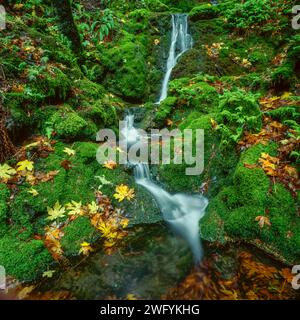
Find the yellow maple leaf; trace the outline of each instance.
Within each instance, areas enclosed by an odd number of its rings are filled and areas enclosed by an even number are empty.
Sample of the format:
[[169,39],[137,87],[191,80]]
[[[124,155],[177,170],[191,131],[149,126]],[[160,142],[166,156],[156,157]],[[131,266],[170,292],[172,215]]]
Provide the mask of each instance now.
[[14,9],[19,10],[23,8],[24,6],[24,4],[18,3],[20,4],[15,4],[13,7]]
[[110,160],[106,161],[103,165],[103,167],[111,170],[115,169],[117,167],[117,163],[116,162],[112,160]]
[[68,211],[68,215],[80,215],[82,211],[82,204],[81,202],[71,201],[70,203],[66,204],[66,207],[69,212]]
[[42,277],[52,278],[54,273],[55,273],[55,270],[51,270],[43,272],[42,276],[44,276]]
[[133,188],[130,188],[126,185],[120,184],[122,185],[118,185],[115,190],[116,193],[113,195],[115,199],[116,199],[120,202],[121,202],[125,199],[129,200],[129,201],[135,197],[134,190]]
[[25,299],[35,288],[35,286],[33,285],[25,287],[17,294],[17,295],[20,300]]
[[289,98],[292,94],[291,92],[284,92],[282,96],[281,95],[281,99],[283,99],[284,100]]
[[94,200],[91,204],[88,204],[88,208],[90,213],[92,214],[96,214],[98,211],[98,206]]
[[74,156],[76,153],[76,151],[70,148],[66,148],[68,147],[64,148],[63,152],[70,156]]
[[90,244],[91,243],[86,242],[82,242],[84,243],[81,243],[81,247],[79,251],[79,254],[82,254],[87,256],[92,252],[94,251]]
[[34,167],[34,162],[30,161],[26,159],[26,160],[18,162],[17,165],[17,171],[21,171],[25,170],[29,171],[33,171]]
[[126,228],[128,225],[129,221],[126,217],[125,219],[122,219],[120,223],[120,224],[122,228]]
[[127,294],[126,299],[129,300],[138,300],[134,294]]
[[34,197],[40,194],[39,193],[36,189],[35,189],[33,188],[29,190],[28,193],[32,194]]
[[32,174],[30,172],[26,172],[26,174],[24,175],[26,178],[26,180],[29,184],[34,185],[36,181],[36,177]]
[[112,248],[114,245],[115,247],[116,241],[111,239],[108,240],[109,239],[105,240],[103,245],[105,249],[106,247],[106,249],[108,248]]
[[109,238],[110,238],[112,233],[113,233],[112,227],[107,223],[103,222],[105,221],[100,220],[97,227],[98,230],[101,231],[102,235],[102,237]]
[[11,178],[15,173],[16,175],[16,170],[11,167],[7,164],[2,164],[4,165],[0,165],[0,179],[4,181],[5,182]]
[[63,206],[62,207],[58,201],[57,201],[54,206],[53,208],[48,207],[47,209],[48,213],[49,216],[45,219],[52,221],[62,217],[64,217],[65,209]]
[[218,125],[216,121],[216,119],[215,121],[212,117],[210,120],[212,128],[215,129],[219,126]]
[[39,140],[38,142],[34,142],[29,144],[24,147],[24,149],[29,149],[39,146],[37,145],[41,145],[40,144]]

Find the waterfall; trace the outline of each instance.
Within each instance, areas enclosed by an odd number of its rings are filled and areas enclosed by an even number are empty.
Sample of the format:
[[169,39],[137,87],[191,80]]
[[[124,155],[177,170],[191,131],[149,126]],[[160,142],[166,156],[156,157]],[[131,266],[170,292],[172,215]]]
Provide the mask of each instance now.
[[202,196],[198,195],[188,195],[179,193],[174,195],[172,195],[166,191],[161,187],[153,182],[150,178],[149,166],[146,164],[140,164],[135,166],[134,172],[135,174],[136,183],[142,186],[150,192],[154,197],[160,209],[164,219],[171,227],[174,231],[187,241],[193,253],[194,258],[197,263],[201,261],[203,255],[203,251],[200,239],[199,228],[199,221],[204,216],[206,208],[208,204],[208,200]]
[[[164,219],[176,233],[183,237],[188,243],[193,253],[196,263],[200,262],[203,254],[199,233],[199,221],[204,216],[206,208],[208,204],[208,200],[204,197],[200,195],[188,195],[179,193],[172,195],[152,180],[148,163],[136,163],[134,162],[130,164],[134,169],[134,176],[137,184],[141,185],[151,193],[155,199],[160,209]],[[127,115],[125,119],[126,125],[122,132],[127,141],[128,147],[139,141],[140,137],[137,130],[134,126],[134,115]]]
[[[200,195],[188,195],[180,193],[172,195],[152,180],[148,163],[131,163],[134,169],[134,174],[136,183],[142,186],[152,194],[156,201],[161,211],[164,220],[171,226],[173,230],[187,241],[191,248],[196,262],[200,262],[202,257],[203,253],[199,232],[199,221],[204,216],[208,201],[206,198]],[[163,82],[161,95],[159,102],[163,101],[167,97],[168,85],[171,74],[173,69],[176,65],[178,58],[185,52],[192,47],[192,38],[188,33],[188,16],[183,14],[172,15],[172,33],[171,44],[167,66],[167,71]],[[125,119],[127,126],[121,131],[129,146],[137,142],[141,139],[136,128],[134,126],[134,115],[128,114]]]
[[178,60],[187,50],[191,49],[193,45],[193,41],[191,36],[188,32],[188,15],[184,14],[176,14],[172,16],[172,30],[171,43],[169,51],[169,54],[167,62],[166,72],[163,80],[161,94],[159,99],[158,104],[165,100],[167,96],[168,88],[169,81],[173,70],[176,65]]

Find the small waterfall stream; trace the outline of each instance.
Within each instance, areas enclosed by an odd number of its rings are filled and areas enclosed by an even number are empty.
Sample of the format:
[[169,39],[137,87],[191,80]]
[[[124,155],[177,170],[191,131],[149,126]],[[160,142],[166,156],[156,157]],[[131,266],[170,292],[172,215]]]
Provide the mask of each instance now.
[[[208,200],[202,196],[198,195],[174,194],[170,194],[152,180],[148,163],[130,163],[134,168],[134,174],[137,184],[141,185],[151,193],[155,199],[160,209],[164,219],[172,228],[178,234],[184,238],[189,244],[193,253],[196,262],[201,261],[203,254],[199,233],[199,221],[204,216],[206,208],[208,204]],[[183,14],[172,15],[172,33],[171,44],[167,66],[167,70],[163,82],[161,95],[159,102],[163,101],[167,96],[168,84],[173,68],[175,67],[179,57],[192,47],[192,38],[188,33],[188,16]],[[129,146],[139,141],[140,137],[137,130],[134,126],[134,115],[128,114],[125,119],[126,126],[122,133],[126,140]]]
[[188,32],[188,15],[184,14],[173,14],[172,17],[172,28],[171,43],[167,63],[166,72],[163,80],[161,94],[159,99],[158,104],[165,100],[167,96],[168,88],[169,81],[173,70],[176,65],[179,58],[187,51],[193,47],[193,41],[192,37]]

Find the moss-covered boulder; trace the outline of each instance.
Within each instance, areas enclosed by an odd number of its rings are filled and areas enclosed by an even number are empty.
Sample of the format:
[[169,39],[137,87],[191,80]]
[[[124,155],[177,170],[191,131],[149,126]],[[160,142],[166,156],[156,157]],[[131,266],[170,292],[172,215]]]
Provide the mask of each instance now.
[[7,235],[0,237],[0,264],[5,268],[7,275],[13,276],[19,280],[24,281],[32,281],[36,279],[41,276],[44,271],[46,271],[50,264],[54,262],[50,254],[46,249],[42,241],[38,240],[25,241],[19,240],[16,233],[15,234]]
[[86,137],[91,137],[89,138],[95,137],[97,131],[97,127],[92,121],[88,121],[79,116],[78,114],[67,105],[65,105],[57,110],[51,117],[49,121],[58,137],[62,138],[71,139]]
[[211,113],[215,111],[219,103],[219,97],[218,93],[215,88],[197,78],[191,79],[186,78],[182,78],[177,80],[173,80],[170,84],[170,93],[178,99],[178,104],[190,108],[197,110],[204,113]]
[[216,17],[218,13],[218,8],[210,3],[205,3],[195,7],[190,11],[189,15],[191,20],[195,21],[200,20],[211,19]]
[[[228,237],[253,243],[285,261],[291,263],[296,262],[299,257],[300,252],[296,247],[299,242],[300,221],[297,215],[297,211],[296,200],[284,186],[280,184],[273,185],[262,169],[251,168],[251,165],[256,164],[262,152],[266,152],[275,155],[276,149],[276,144],[271,144],[267,146],[259,144],[244,152],[235,170],[232,186],[224,188],[217,196],[212,199],[208,207],[206,216],[200,221],[201,236],[208,241],[215,241],[224,243]],[[258,223],[260,217],[269,222],[260,226]]]
[[91,224],[90,220],[86,217],[79,217],[73,221],[65,227],[63,231],[64,235],[61,240],[62,248],[64,252],[64,255],[69,256],[77,256],[81,247],[82,242],[94,243],[99,237],[99,233]]
[[177,99],[178,98],[170,96],[172,97],[168,97],[162,102],[161,102],[156,113],[155,120],[159,123],[163,123],[166,118],[171,114],[173,107],[174,107],[177,100]]

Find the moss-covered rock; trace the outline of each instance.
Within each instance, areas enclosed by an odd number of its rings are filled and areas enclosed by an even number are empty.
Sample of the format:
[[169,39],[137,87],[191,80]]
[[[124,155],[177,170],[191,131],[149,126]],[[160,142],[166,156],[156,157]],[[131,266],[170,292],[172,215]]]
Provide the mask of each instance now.
[[74,256],[78,255],[81,247],[81,243],[85,242],[92,243],[99,237],[99,234],[95,228],[91,224],[90,220],[86,217],[79,217],[74,220],[64,228],[64,235],[61,240],[62,247],[66,256]]
[[6,273],[11,276],[15,277],[22,281],[32,281],[36,279],[41,276],[44,271],[46,271],[50,264],[53,263],[52,257],[46,249],[42,241],[38,240],[24,241],[18,239],[16,233],[11,235],[6,235],[0,239],[0,264],[6,269]]
[[54,113],[50,119],[50,123],[53,125],[53,129],[56,133],[58,137],[62,138],[71,139],[86,137],[90,137],[91,138],[96,136],[97,131],[97,127],[92,121],[88,121],[79,116],[78,114],[67,105],[61,108],[56,112]]
[[[227,236],[234,239],[250,241],[259,241],[263,246],[267,246],[274,255],[279,255],[291,263],[299,259],[299,250],[295,247],[299,240],[298,234],[300,229],[300,224],[297,214],[296,201],[289,192],[283,185],[279,184],[272,185],[270,180],[261,169],[248,168],[243,165],[248,164],[256,164],[263,151],[272,155],[276,155],[276,144],[270,144],[266,146],[259,144],[252,147],[243,153],[234,173],[233,185],[222,190],[217,196],[213,198],[208,207],[206,216],[202,219],[200,224],[201,230],[201,236],[208,241],[213,241],[224,242]],[[270,227],[266,224],[261,229],[256,219],[259,216],[264,216],[268,218],[270,222]]]
[[169,116],[177,100],[177,98],[175,97],[168,97],[159,105],[155,120],[161,123]]
[[216,17],[218,13],[218,8],[210,3],[205,3],[195,7],[190,11],[189,15],[192,21],[193,20],[194,21],[207,19],[211,19]]
[[186,107],[194,109],[206,113],[210,113],[215,111],[218,105],[219,101],[219,97],[218,93],[215,88],[206,83],[207,82],[200,81],[196,78],[190,80],[187,78],[182,78],[177,80],[173,80],[170,84],[170,93],[178,98],[178,103]]

